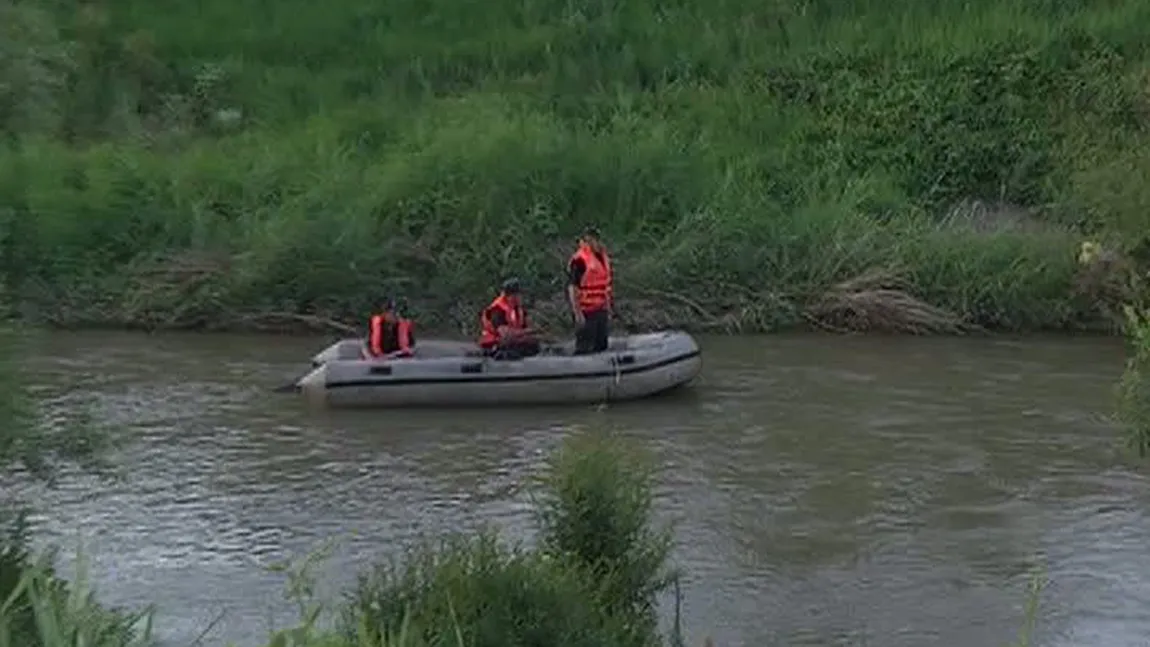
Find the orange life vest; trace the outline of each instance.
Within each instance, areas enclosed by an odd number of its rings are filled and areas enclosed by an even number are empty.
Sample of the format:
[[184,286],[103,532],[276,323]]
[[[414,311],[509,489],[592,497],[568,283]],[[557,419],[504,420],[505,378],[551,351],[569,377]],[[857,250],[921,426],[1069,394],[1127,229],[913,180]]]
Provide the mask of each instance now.
[[577,291],[579,308],[585,312],[591,312],[603,309],[611,303],[613,296],[613,278],[610,260],[606,250],[601,251],[602,260],[588,245],[581,244],[570,260],[579,259],[583,261],[585,269]]
[[508,303],[505,295],[501,294],[487,307],[483,310],[480,317],[482,330],[479,342],[481,348],[491,348],[497,346],[500,341],[499,331],[493,323],[491,317],[497,310],[504,314],[507,327],[514,330],[522,330],[526,328],[526,315],[521,305],[513,307]]
[[[411,331],[412,326],[409,320],[389,314],[371,316],[368,349],[373,356],[378,357],[396,352],[405,355],[411,355],[412,335]],[[389,327],[389,323],[394,325]]]

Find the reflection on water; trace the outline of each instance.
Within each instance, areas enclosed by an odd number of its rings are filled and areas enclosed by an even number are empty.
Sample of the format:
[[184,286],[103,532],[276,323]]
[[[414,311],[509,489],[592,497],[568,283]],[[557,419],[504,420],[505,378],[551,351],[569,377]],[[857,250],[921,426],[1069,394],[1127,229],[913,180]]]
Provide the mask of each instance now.
[[269,625],[291,620],[278,578],[259,566],[313,548],[329,536],[343,539],[324,576],[331,589],[349,584],[359,569],[418,536],[494,522],[510,536],[529,537],[531,525],[524,478],[572,426],[605,422],[649,446],[661,462],[660,515],[676,524],[677,560],[686,570],[684,614],[692,638],[713,635],[718,645],[997,645],[1012,640],[1021,624],[1027,577],[1036,564],[1045,565],[1052,580],[1044,600],[1037,645],[1143,646],[1150,631],[1150,575],[1134,566],[1150,539],[1147,480],[1114,459],[1114,430],[1103,418],[1122,359],[1118,342],[1101,340],[951,340],[784,337],[704,340],[705,370],[696,389],[671,397],[598,411],[590,407],[463,411],[310,412],[293,398],[268,393],[327,341],[275,337],[88,335],[51,336],[36,367],[47,392],[90,405],[101,419],[134,429],[134,441],[120,456],[127,478],[112,484],[77,475],[42,497],[38,522],[42,538],[70,542],[80,530],[106,600],[122,604],[158,603],[165,634],[186,644],[217,612],[227,611],[214,638],[256,645]]

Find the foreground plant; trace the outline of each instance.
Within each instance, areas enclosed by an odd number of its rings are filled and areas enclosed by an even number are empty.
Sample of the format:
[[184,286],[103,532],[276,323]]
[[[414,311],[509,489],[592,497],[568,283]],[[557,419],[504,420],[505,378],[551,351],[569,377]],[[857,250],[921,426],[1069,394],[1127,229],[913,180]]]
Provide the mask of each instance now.
[[1118,389],[1119,398],[1118,415],[1125,428],[1127,437],[1127,446],[1143,458],[1150,452],[1150,311],[1127,305],[1124,309],[1125,319],[1124,329],[1132,354],[1128,359]]
[[624,452],[618,443],[596,435],[571,438],[550,464],[541,482],[543,491],[537,502],[542,529],[538,548],[531,550],[501,542],[495,533],[485,529],[469,536],[455,535],[408,551],[403,560],[379,566],[361,578],[343,617],[343,633],[347,640],[372,645],[396,639],[431,646],[513,647],[520,645],[645,647],[662,643],[656,628],[655,596],[669,584],[665,563],[670,547],[669,535],[651,529],[651,470]]
[[1023,625],[1015,642],[1011,643],[1010,647],[1029,647],[1032,643],[1034,630],[1037,622],[1042,593],[1046,584],[1045,573],[1036,570],[1029,578],[1026,602],[1024,609]]
[[56,577],[52,565],[52,553],[45,553],[30,561],[27,554],[15,554],[12,547],[0,548],[0,564],[10,568],[20,576],[15,586],[0,604],[0,647],[147,647],[155,644],[152,634],[152,610],[128,613],[108,609],[99,604],[88,584],[86,563],[78,559],[76,576],[72,582],[65,583]]
[[670,531],[655,528],[653,519],[654,475],[651,462],[617,438],[596,434],[572,436],[551,458],[542,479],[535,507],[542,549],[549,556],[583,572],[589,580],[597,582],[607,611],[627,619],[627,625],[639,633],[653,633],[657,624],[657,596],[671,585],[677,575],[665,568],[673,545]]
[[[151,643],[151,612],[130,614],[100,606],[88,585],[87,566],[80,556],[72,583],[57,576],[53,566],[55,552],[50,550],[34,555],[29,551],[24,502],[0,497],[0,647],[134,647]],[[51,481],[59,464],[66,461],[92,468],[105,466],[105,451],[112,446],[103,430],[87,424],[52,425],[41,415],[20,374],[20,364],[31,336],[0,322],[0,470],[16,470],[40,479]]]
[[[108,455],[121,444],[123,437],[94,422],[86,410],[73,407],[61,418],[49,421],[29,392],[28,381],[21,373],[24,360],[34,352],[35,332],[0,321],[0,469],[9,468],[22,471],[38,479],[50,482],[56,477],[60,464],[73,464],[102,476],[113,475]],[[0,506],[20,503],[0,498]]]

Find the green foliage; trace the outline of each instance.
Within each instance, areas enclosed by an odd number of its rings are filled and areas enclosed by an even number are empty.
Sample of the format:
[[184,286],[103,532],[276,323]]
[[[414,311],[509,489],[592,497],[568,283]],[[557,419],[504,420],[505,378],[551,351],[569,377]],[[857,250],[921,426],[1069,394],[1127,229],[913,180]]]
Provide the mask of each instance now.
[[1042,592],[1047,584],[1046,574],[1040,570],[1036,570],[1029,579],[1027,595],[1024,611],[1024,618],[1023,625],[1019,632],[1017,640],[1011,643],[1010,647],[1030,647],[1033,642],[1034,629],[1037,622]]
[[601,584],[604,608],[627,619],[627,626],[642,633],[654,633],[657,623],[657,595],[666,589],[673,575],[663,571],[672,547],[671,533],[655,531],[652,517],[654,480],[650,463],[628,451],[617,439],[589,435],[576,437],[552,457],[536,507],[542,550],[559,562],[569,564]]
[[408,641],[430,646],[515,647],[533,645],[641,645],[646,643],[626,639],[625,628],[607,619],[595,596],[594,583],[583,579],[581,573],[549,560],[543,555],[503,547],[491,534],[485,533],[473,538],[454,537],[432,548],[428,546],[409,553],[401,566],[378,568],[362,579],[344,620],[345,634],[369,645],[406,636]]
[[19,351],[20,337],[13,329],[7,326],[0,326],[0,465],[6,466],[10,463],[18,461],[24,464],[39,466],[42,462],[29,441],[33,435],[37,422],[32,403],[21,383],[18,363],[20,359]]
[[[79,562],[76,576],[68,583],[58,576],[54,567],[55,552],[51,550],[34,555],[28,548],[29,539],[22,502],[0,495],[0,647],[141,647],[150,643],[150,613],[132,614],[100,605],[87,585],[85,564]],[[96,468],[105,467],[105,451],[110,445],[101,429],[80,423],[53,425],[40,415],[22,377],[20,364],[31,336],[25,332],[0,323],[0,471],[20,468],[34,477],[51,480],[60,461],[65,460]]]
[[51,132],[59,127],[60,109],[60,96],[65,86],[71,62],[66,46],[51,15],[36,7],[15,4],[10,0],[0,0],[0,135],[3,139],[14,138],[20,133],[34,133]]
[[[323,603],[316,600],[313,568],[329,557],[333,544],[328,542],[296,563],[285,561],[273,564],[270,571],[284,573],[287,579],[285,597],[297,605],[299,616],[299,622],[296,626],[278,630],[272,633],[268,647],[320,647],[343,644],[340,638],[324,630],[319,626],[327,609]],[[384,647],[384,645],[375,643],[364,643],[361,647]]]
[[101,606],[87,585],[85,564],[79,562],[76,577],[67,584],[57,576],[52,565],[54,554],[50,552],[34,558],[18,545],[5,543],[0,549],[0,609],[0,647],[144,647],[154,644],[151,635],[151,611],[130,614]]
[[1124,310],[1126,321],[1125,331],[1132,354],[1128,359],[1119,386],[1119,397],[1118,414],[1127,431],[1127,443],[1130,449],[1136,451],[1140,458],[1144,458],[1150,451],[1150,312],[1128,305]]
[[[128,0],[73,9],[71,3],[5,4],[12,39],[0,70],[1,87],[34,87],[10,115],[59,115],[33,126],[23,117],[7,117],[17,141],[0,152],[0,268],[26,315],[54,322],[162,326],[225,325],[272,312],[361,318],[381,292],[405,292],[423,321],[468,324],[503,275],[514,272],[544,301],[559,294],[561,262],[577,229],[588,220],[602,224],[618,257],[621,302],[646,324],[688,323],[697,328],[772,329],[811,320],[810,306],[836,286],[875,267],[904,272],[912,295],[972,322],[1007,329],[1077,327],[1097,318],[1099,308],[1074,296],[1076,228],[1137,237],[1147,230],[1145,136],[1147,42],[1139,28],[1150,18],[1150,5],[1129,0],[1083,6],[1044,2],[757,2],[753,1],[571,4],[550,0],[467,5],[441,0],[415,5],[288,1],[258,7],[260,30],[251,30],[253,6],[215,0],[171,7]],[[950,208],[972,199],[992,206],[968,212]]]
[[644,646],[660,644],[655,617],[655,595],[665,587],[665,566],[670,546],[669,537],[651,530],[651,474],[641,463],[631,460],[618,444],[592,437],[573,440],[553,461],[544,478],[545,492],[538,505],[542,523],[540,547],[533,551],[504,546],[488,530],[472,536],[454,536],[436,545],[423,545],[409,552],[402,562],[381,565],[361,579],[343,619],[344,635],[365,645],[391,641],[402,635],[417,644],[433,646],[621,645]]
[[[38,409],[35,401],[27,391],[27,381],[22,377],[20,363],[25,360],[36,335],[31,332],[0,323],[0,468],[12,467],[24,469],[36,477],[50,479],[56,475],[55,466],[61,462],[72,462],[105,475],[109,473],[108,452],[117,447],[120,438],[109,430],[95,425],[82,410],[74,411],[68,416],[57,416],[55,420],[47,420]],[[0,505],[6,503],[0,497]]]
[[[27,548],[28,534],[25,514],[21,511],[11,514],[8,510],[0,509],[0,600],[8,601],[21,585],[25,570],[31,562],[31,557]],[[30,635],[35,627],[35,619],[31,605],[22,597],[9,606],[3,615],[9,631],[16,635]]]

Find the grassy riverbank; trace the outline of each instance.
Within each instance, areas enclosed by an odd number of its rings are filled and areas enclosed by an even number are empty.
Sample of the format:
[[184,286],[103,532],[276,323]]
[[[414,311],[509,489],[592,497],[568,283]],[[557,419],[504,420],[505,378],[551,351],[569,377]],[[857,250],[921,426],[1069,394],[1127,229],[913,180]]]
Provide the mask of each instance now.
[[946,331],[974,324],[1001,329],[1071,329],[1097,321],[1106,294],[1083,285],[1074,257],[1082,236],[1109,241],[1128,252],[1150,231],[1147,137],[1150,3],[1118,0],[1081,7],[1047,1],[723,2],[487,2],[366,3],[361,0],[167,3],[127,0],[83,4],[0,0],[0,128],[9,134],[0,155],[0,271],[23,316],[59,325],[246,326],[312,317],[358,321],[382,292],[403,292],[425,322],[469,327],[501,276],[514,272],[554,312],[563,259],[580,224],[597,220],[616,251],[623,315],[638,325],[687,324],[696,329],[767,330],[803,325],[838,328]]

